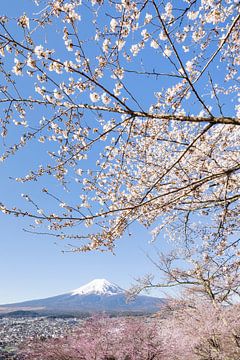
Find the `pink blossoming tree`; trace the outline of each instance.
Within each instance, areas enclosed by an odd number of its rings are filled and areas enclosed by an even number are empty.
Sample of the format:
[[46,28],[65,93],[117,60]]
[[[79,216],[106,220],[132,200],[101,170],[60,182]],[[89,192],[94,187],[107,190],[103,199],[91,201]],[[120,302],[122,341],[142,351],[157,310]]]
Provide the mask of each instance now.
[[128,318],[113,319],[106,317],[94,317],[86,321],[79,329],[72,334],[66,336],[65,338],[42,341],[37,340],[24,345],[24,349],[23,354],[25,359],[64,360],[78,359],[85,360],[145,360],[162,359],[162,350],[161,341],[157,329],[157,325],[146,320],[136,318],[126,319]]
[[238,360],[240,356],[240,323],[239,306],[224,307],[207,302],[188,300],[169,303],[164,313],[160,313],[159,317],[146,319],[136,318],[126,319],[128,318],[111,319],[106,317],[94,318],[85,321],[79,329],[63,338],[42,341],[36,340],[23,345],[22,359],[37,360],[121,360],[219,360]]

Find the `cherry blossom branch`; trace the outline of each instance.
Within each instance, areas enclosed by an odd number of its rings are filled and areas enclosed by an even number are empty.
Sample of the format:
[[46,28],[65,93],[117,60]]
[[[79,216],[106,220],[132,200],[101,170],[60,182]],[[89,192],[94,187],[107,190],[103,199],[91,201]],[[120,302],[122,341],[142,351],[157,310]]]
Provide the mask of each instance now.
[[[156,114],[152,113],[130,110],[129,111],[118,107],[111,107],[98,105],[86,104],[78,104],[74,105],[69,103],[68,109],[84,109],[96,111],[100,111],[129,115],[133,117],[146,118],[157,119],[165,121],[189,122],[196,123],[224,124],[229,125],[240,125],[240,119],[232,117],[227,116],[219,117],[209,117],[182,115],[167,114],[163,113],[163,114],[156,113]],[[55,104],[47,100],[29,99],[30,98],[24,99],[20,99],[14,98],[10,99],[4,98],[6,99],[0,99],[0,103],[17,102],[37,104],[44,105],[53,105]],[[66,107],[62,102],[59,106]]]

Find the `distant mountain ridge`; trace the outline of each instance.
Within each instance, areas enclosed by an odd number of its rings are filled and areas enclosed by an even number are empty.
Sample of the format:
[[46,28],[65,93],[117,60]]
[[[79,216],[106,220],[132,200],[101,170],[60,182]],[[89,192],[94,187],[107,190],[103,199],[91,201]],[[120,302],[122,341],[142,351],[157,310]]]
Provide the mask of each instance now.
[[104,279],[96,279],[68,293],[60,295],[42,299],[26,301],[19,303],[3,305],[0,306],[2,313],[5,308],[7,312],[13,311],[26,310],[38,312],[40,314],[48,315],[55,314],[95,313],[104,311],[110,313],[124,313],[128,312],[133,313],[153,313],[159,310],[162,305],[164,304],[165,300],[160,298],[140,295],[136,297],[134,301],[127,302],[125,290],[120,287],[116,284],[110,282]]

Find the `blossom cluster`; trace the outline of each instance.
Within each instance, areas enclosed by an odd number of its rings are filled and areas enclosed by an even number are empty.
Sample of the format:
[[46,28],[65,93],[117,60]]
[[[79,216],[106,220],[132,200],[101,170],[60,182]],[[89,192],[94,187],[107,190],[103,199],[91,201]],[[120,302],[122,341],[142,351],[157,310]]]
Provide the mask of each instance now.
[[[35,143],[43,154],[42,161],[35,160],[27,174],[15,174],[17,183],[35,182],[39,184],[49,176],[60,183],[63,190],[61,196],[56,196],[54,186],[42,193],[50,199],[41,215],[38,211],[43,207],[29,194],[31,210],[16,206],[10,209],[5,203],[2,211],[19,216],[29,216],[35,218],[34,229],[46,225],[51,235],[83,241],[72,250],[113,249],[116,239],[124,235],[128,227],[136,220],[147,227],[157,224],[153,238],[161,237],[163,228],[169,238],[190,240],[196,236],[209,245],[218,247],[237,233],[239,225],[236,215],[239,210],[239,116],[237,67],[239,63],[239,15],[236,1],[180,1],[178,8],[173,2],[98,1],[54,0],[36,14],[23,13],[15,20],[7,16],[0,18],[1,88],[0,102],[3,116],[0,120],[1,132],[4,139],[4,149],[0,157],[2,163],[23,148]],[[67,188],[73,189],[74,197],[69,200]],[[77,235],[73,228],[83,224]],[[24,91],[21,86],[23,79],[27,81]],[[19,38],[14,37],[17,29]]]

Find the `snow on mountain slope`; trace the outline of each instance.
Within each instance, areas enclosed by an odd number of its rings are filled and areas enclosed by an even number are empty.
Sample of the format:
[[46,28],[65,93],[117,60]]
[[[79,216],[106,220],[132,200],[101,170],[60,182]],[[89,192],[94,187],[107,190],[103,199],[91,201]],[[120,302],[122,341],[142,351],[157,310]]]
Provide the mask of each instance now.
[[76,289],[71,292],[71,295],[88,295],[92,294],[101,295],[112,295],[123,294],[124,290],[117,285],[108,281],[104,279],[95,279],[87,284],[80,287],[81,288]]

